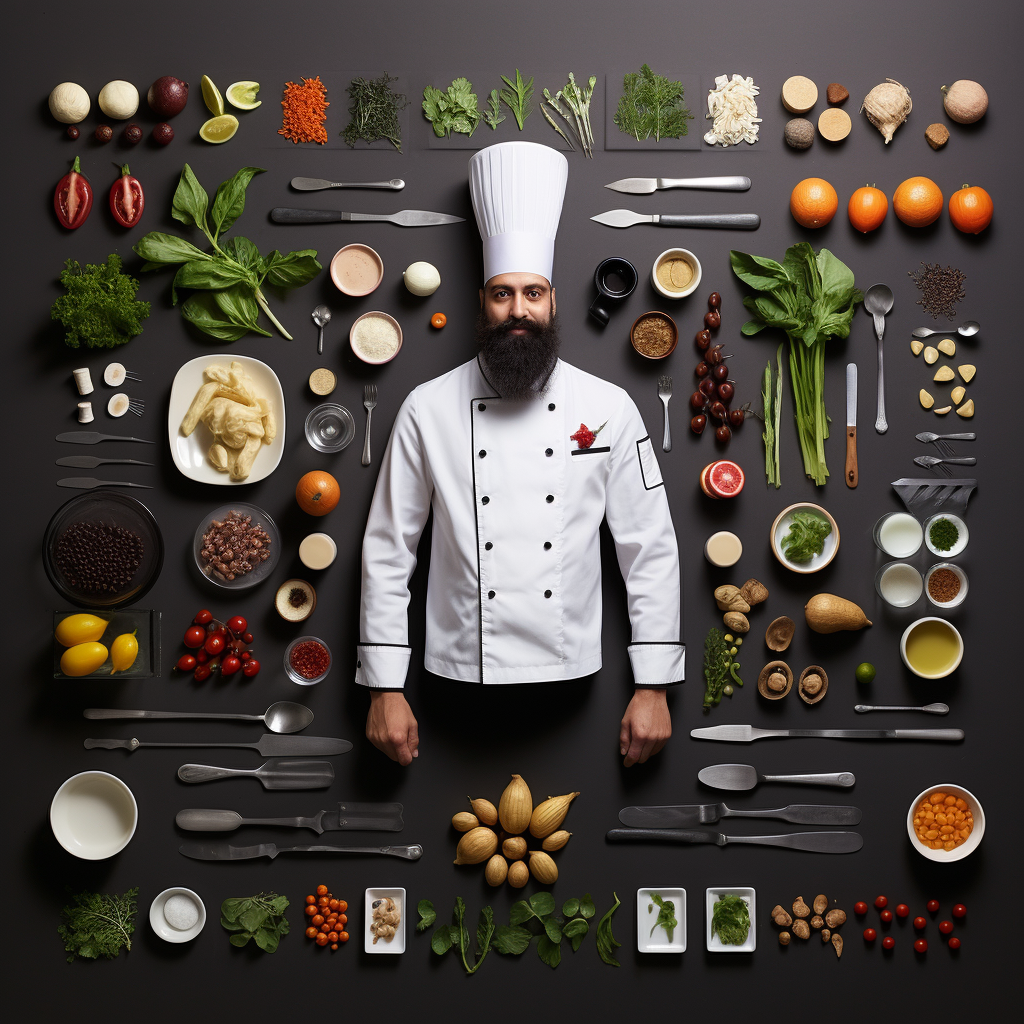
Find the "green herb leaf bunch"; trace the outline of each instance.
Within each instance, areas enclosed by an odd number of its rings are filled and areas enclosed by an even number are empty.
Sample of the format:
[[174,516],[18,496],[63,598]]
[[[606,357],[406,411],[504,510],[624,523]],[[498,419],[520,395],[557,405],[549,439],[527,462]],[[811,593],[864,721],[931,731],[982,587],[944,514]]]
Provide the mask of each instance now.
[[424,88],[422,107],[424,114],[431,123],[436,136],[441,138],[448,137],[453,131],[471,136],[484,115],[478,108],[476,95],[472,90],[472,85],[465,77],[455,79],[445,92],[428,85]]
[[617,894],[613,892],[614,903],[600,920],[597,929],[596,946],[602,961],[611,966],[621,966],[614,955],[614,950],[622,945],[616,940],[612,932],[612,919],[620,904]]
[[533,77],[524,80],[518,68],[516,68],[514,81],[505,75],[500,76],[506,87],[500,90],[500,98],[511,110],[517,122],[519,130],[523,131],[524,123],[532,110],[530,102],[533,92]]
[[638,141],[645,141],[653,136],[656,142],[664,138],[679,138],[688,135],[687,121],[693,118],[684,101],[684,92],[682,83],[657,74],[645,63],[638,72],[626,73],[623,82],[623,91],[613,121],[624,133],[634,136]]
[[230,933],[228,942],[237,947],[244,947],[251,939],[263,952],[272,953],[278,949],[280,939],[289,933],[290,927],[284,914],[290,902],[287,898],[274,892],[262,892],[252,897],[226,899],[221,906],[221,925]]
[[650,935],[653,936],[655,931],[659,926],[665,929],[669,944],[673,939],[674,930],[678,923],[675,914],[675,906],[674,901],[666,900],[658,893],[652,893],[648,911],[652,910],[655,905],[659,908],[657,920],[651,929]]
[[162,232],[149,232],[132,248],[146,261],[142,270],[160,269],[167,266],[179,266],[172,283],[172,301],[177,305],[179,288],[194,292],[181,305],[182,316],[202,331],[220,340],[235,341],[250,332],[271,337],[258,321],[261,310],[285,339],[292,338],[270,309],[262,287],[267,285],[286,290],[301,286],[312,280],[322,269],[315,250],[301,250],[283,254],[276,250],[263,257],[254,243],[243,235],[220,241],[244,210],[246,190],[252,178],[264,169],[245,166],[218,187],[212,204],[189,165],[184,166],[172,203],[172,217],[185,225],[197,227],[206,237],[213,249],[205,252],[184,239]]
[[136,886],[122,895],[110,895],[85,892],[74,895],[72,903],[62,910],[62,921],[57,930],[63,940],[68,953],[67,962],[72,963],[77,957],[87,959],[116,959],[122,947],[130,951],[137,909],[138,888]]
[[740,666],[739,662],[734,661],[734,648],[728,644],[722,631],[716,627],[712,627],[706,635],[704,647],[704,673],[706,688],[703,703],[703,710],[707,711],[719,704],[724,694],[726,685],[731,684],[742,686],[743,682],[738,673]]
[[742,945],[746,940],[750,927],[749,908],[746,901],[737,894],[720,894],[713,906],[712,925],[712,936],[718,935],[723,944],[732,945]]
[[832,528],[828,520],[814,512],[806,511],[799,511],[793,514],[788,531],[782,539],[781,544],[785,556],[794,563],[803,564],[810,562],[813,557],[823,551],[825,539],[830,535]]
[[78,262],[68,259],[59,281],[67,293],[57,298],[51,307],[51,319],[61,322],[65,328],[65,344],[76,349],[83,345],[89,348],[112,348],[126,343],[143,331],[142,323],[150,313],[150,303],[137,300],[138,280],[121,272],[122,262],[120,255],[110,254],[104,264],[86,264],[83,269]]
[[590,102],[596,83],[596,76],[590,76],[587,87],[581,87],[576,83],[573,73],[569,72],[568,83],[553,96],[546,87],[543,91],[544,101],[541,105],[541,112],[550,125],[567,143],[571,149],[575,150],[574,143],[548,111],[548,106],[562,118],[580,146],[585,156],[592,159],[594,142],[589,112]]
[[391,89],[391,83],[397,80],[386,73],[379,78],[369,80],[359,77],[352,80],[347,90],[351,99],[349,108],[350,122],[341,134],[347,144],[353,148],[357,141],[373,142],[379,139],[386,139],[401,153],[401,127],[397,113],[409,103],[405,96]]

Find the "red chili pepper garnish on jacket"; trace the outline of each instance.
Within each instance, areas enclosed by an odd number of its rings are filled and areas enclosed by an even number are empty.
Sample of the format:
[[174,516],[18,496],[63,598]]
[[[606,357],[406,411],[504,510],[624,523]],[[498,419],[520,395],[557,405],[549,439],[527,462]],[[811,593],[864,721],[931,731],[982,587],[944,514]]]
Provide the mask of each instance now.
[[93,194],[90,184],[81,172],[80,159],[76,156],[72,169],[57,184],[54,195],[54,209],[62,226],[69,229],[75,229],[85,222],[92,208]]
[[128,165],[123,165],[121,177],[111,187],[109,198],[110,208],[114,217],[122,227],[130,228],[138,224],[143,212],[145,203],[143,190],[140,181],[130,173]]

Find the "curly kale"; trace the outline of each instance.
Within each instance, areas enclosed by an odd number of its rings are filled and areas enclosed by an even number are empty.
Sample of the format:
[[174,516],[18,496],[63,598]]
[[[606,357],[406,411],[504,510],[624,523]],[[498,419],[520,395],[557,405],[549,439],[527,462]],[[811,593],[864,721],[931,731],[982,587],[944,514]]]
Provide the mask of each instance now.
[[73,897],[73,903],[65,907],[62,913],[63,923],[58,926],[58,932],[64,941],[69,963],[73,962],[76,956],[91,959],[102,957],[113,959],[117,957],[123,945],[130,952],[136,917],[138,887],[128,890],[123,896],[83,892]]
[[68,259],[59,279],[67,293],[56,300],[51,308],[51,319],[62,322],[66,330],[65,340],[68,347],[111,348],[124,344],[143,331],[142,322],[150,314],[150,303],[135,299],[140,284],[135,278],[121,272],[122,260],[117,254],[111,254],[104,264],[86,264],[84,270],[77,261]]

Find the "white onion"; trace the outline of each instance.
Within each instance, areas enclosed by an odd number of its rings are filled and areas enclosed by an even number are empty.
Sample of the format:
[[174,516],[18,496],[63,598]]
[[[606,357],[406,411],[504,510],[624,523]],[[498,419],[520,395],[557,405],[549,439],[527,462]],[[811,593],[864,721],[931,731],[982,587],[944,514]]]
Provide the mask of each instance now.
[[414,262],[404,271],[403,278],[407,289],[413,294],[419,296],[428,296],[434,293],[439,287],[441,283],[441,278],[438,270],[430,262]]
[[49,109],[54,118],[63,123],[73,124],[81,122],[88,115],[91,105],[89,96],[85,89],[76,83],[66,82],[58,85],[52,90],[49,96]]
[[136,112],[139,105],[139,93],[135,86],[126,81],[116,80],[107,83],[100,92],[98,99],[99,106],[104,114],[111,118],[123,120],[132,117]]

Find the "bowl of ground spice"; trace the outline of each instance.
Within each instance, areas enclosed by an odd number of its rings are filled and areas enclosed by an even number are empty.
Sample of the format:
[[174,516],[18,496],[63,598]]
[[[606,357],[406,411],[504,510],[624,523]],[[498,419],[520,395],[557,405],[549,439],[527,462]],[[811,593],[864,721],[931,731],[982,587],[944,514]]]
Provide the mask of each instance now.
[[401,326],[392,316],[380,311],[371,311],[361,315],[353,322],[349,335],[351,348],[358,358],[371,365],[380,365],[393,359],[401,349],[403,337]]
[[931,567],[926,576],[925,587],[928,600],[937,607],[949,609],[959,606],[965,599],[968,589],[968,579],[966,573],[958,566],[952,563],[939,563]]
[[300,685],[314,685],[322,681],[327,675],[330,669],[332,660],[330,651],[325,642],[314,636],[301,636],[292,641],[286,649],[284,657],[284,668],[289,679]]
[[640,316],[633,324],[630,333],[630,340],[634,348],[640,355],[650,359],[661,359],[673,353],[678,341],[678,330],[674,321],[669,315],[659,311],[649,311]]
[[700,262],[692,252],[678,247],[664,251],[655,261],[652,270],[652,286],[662,295],[671,299],[683,298],[693,293],[700,283],[702,272]]
[[952,558],[962,553],[967,547],[969,536],[966,524],[960,517],[949,513],[940,513],[929,518],[924,524],[924,536],[927,549],[933,554],[942,558]]

